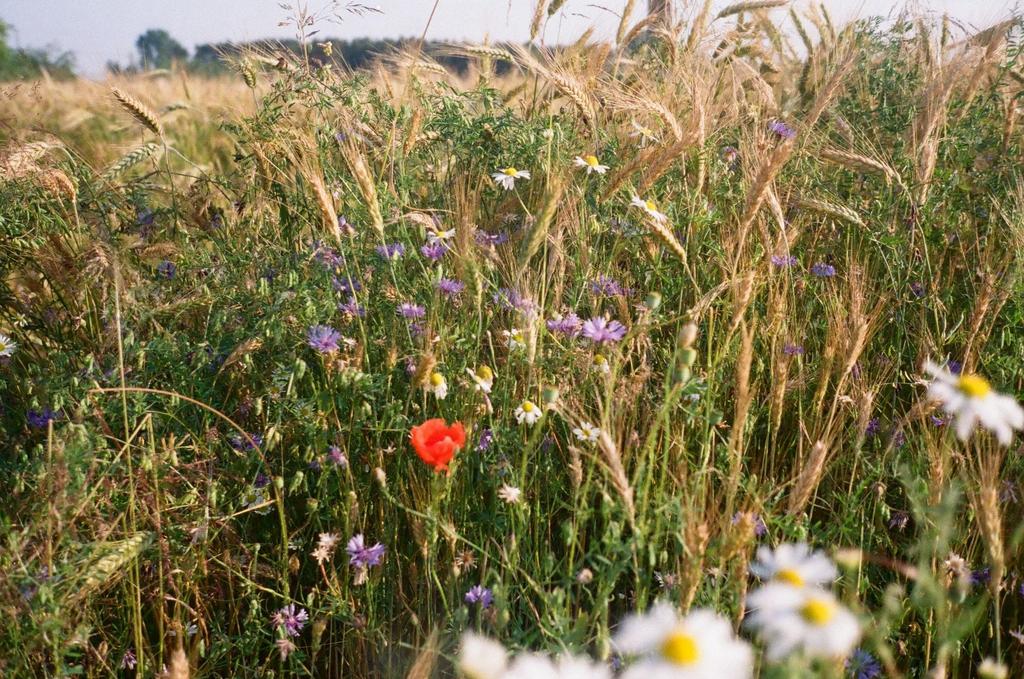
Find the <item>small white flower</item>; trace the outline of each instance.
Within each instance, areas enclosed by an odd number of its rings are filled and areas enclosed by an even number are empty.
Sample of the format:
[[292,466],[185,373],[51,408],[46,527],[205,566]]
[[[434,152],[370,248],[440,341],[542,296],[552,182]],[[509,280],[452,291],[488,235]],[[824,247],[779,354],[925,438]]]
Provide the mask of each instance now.
[[631,123],[633,130],[628,136],[632,138],[639,138],[641,143],[641,147],[646,146],[647,143],[651,141],[658,142],[658,137],[654,132],[648,128],[635,121],[631,121]]
[[928,360],[924,369],[934,377],[928,388],[928,396],[932,399],[941,401],[944,409],[956,417],[956,433],[963,442],[967,440],[978,423],[995,434],[1000,443],[1005,446],[1010,444],[1014,430],[1024,429],[1024,411],[1014,398],[994,391],[988,381],[978,375],[968,374],[958,376]]
[[339,539],[338,534],[328,533],[320,533],[317,547],[311,554],[318,564],[322,564],[325,561],[330,560]]
[[508,504],[516,504],[520,501],[521,495],[521,489],[517,487],[506,484],[503,484],[497,493],[498,497],[504,502]]
[[484,365],[478,367],[475,371],[469,368],[465,369],[475,384],[477,390],[481,391],[486,394],[490,394],[493,386],[494,376],[493,372],[488,366]]
[[448,392],[448,386],[444,375],[438,372],[433,372],[429,377],[425,386],[426,390],[431,393],[439,400],[444,400]]
[[667,215],[657,210],[657,205],[653,201],[644,199],[637,195],[634,195],[631,201],[631,205],[641,209],[650,217],[657,222],[662,223],[666,222],[668,218]]
[[836,567],[826,554],[820,551],[812,551],[811,547],[804,542],[794,544],[781,544],[774,550],[766,546],[759,547],[756,560],[750,567],[750,572],[766,582],[771,581],[799,588],[807,586],[822,586],[830,584],[837,575]]
[[591,443],[596,441],[600,435],[601,429],[588,422],[582,422],[579,427],[574,428],[573,432],[578,440]]
[[592,363],[592,369],[596,372],[603,374],[610,374],[610,365],[606,357],[600,354],[596,354]]
[[986,658],[978,665],[978,676],[984,679],[1007,679],[1009,676],[1009,671],[1006,665],[999,662],[992,658]]
[[526,347],[526,343],[525,336],[522,330],[515,328],[501,332],[506,341],[507,346],[512,350],[525,349]]
[[6,357],[12,355],[17,347],[17,344],[11,340],[11,338],[4,334],[0,334],[0,356]]
[[613,642],[617,652],[640,657],[623,675],[623,679],[745,679],[752,676],[753,654],[748,644],[735,636],[730,622],[710,610],[698,609],[681,618],[670,604],[662,602],[655,605],[645,614],[631,615],[621,624]]
[[592,661],[588,658],[568,655],[563,655],[554,660],[542,655],[530,653],[525,653],[516,657],[507,671],[502,675],[502,679],[610,679],[611,675],[610,668]]
[[838,602],[830,592],[817,588],[797,588],[787,584],[772,583],[753,592],[747,599],[747,605],[751,612],[745,623],[759,632],[766,643],[768,660],[777,661],[795,652],[802,652],[811,657],[844,658],[854,649],[861,636],[860,626],[855,616]]
[[531,175],[529,171],[518,170],[514,167],[506,167],[491,174],[493,180],[500,186],[506,190],[510,190],[514,189],[516,179],[529,179]]
[[458,662],[459,670],[469,679],[499,679],[505,672],[507,665],[507,653],[503,646],[497,642],[472,632],[467,632],[462,637],[460,652]]
[[587,174],[589,175],[595,172],[603,175],[608,169],[607,165],[600,164],[598,158],[593,155],[588,155],[583,157],[579,156],[575,156],[574,163],[577,167],[586,168]]
[[529,427],[536,423],[542,416],[542,410],[535,405],[531,400],[524,400],[520,406],[516,409],[515,413],[517,421],[521,424],[526,423]]
[[456,230],[455,228],[447,230],[427,230],[427,241],[431,244],[442,243],[454,237]]

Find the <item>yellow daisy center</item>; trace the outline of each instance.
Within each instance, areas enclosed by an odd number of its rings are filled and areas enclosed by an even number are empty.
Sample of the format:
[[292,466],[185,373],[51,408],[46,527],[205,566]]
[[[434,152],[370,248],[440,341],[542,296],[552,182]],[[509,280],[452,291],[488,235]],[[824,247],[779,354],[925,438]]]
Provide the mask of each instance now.
[[593,361],[594,365],[601,366],[607,363],[607,359],[602,355],[599,354],[594,357]]
[[595,167],[599,165],[599,162],[597,157],[593,155],[587,155],[584,159],[587,164],[592,167]]
[[515,176],[519,171],[514,167],[508,167],[504,169],[503,168],[502,173],[508,176]]
[[829,623],[834,617],[836,610],[835,606],[831,601],[820,599],[809,599],[800,609],[801,616],[808,622],[814,625],[823,626]]
[[700,659],[700,650],[694,637],[678,629],[670,633],[663,642],[661,648],[661,655],[674,664],[685,666],[695,664]]
[[805,581],[797,571],[793,569],[782,569],[775,574],[775,579],[797,587],[802,587],[805,585]]
[[7,350],[8,346],[6,342],[0,340],[0,352]]
[[444,377],[439,373],[432,373],[430,377],[430,381],[432,385],[436,387],[442,385],[444,382]]
[[647,210],[651,211],[655,211],[657,208],[656,204],[652,201],[647,199],[644,203],[644,204]]
[[535,407],[530,401],[524,401],[521,407],[524,412],[529,413],[533,411]]
[[493,378],[493,373],[488,366],[482,366],[477,369],[476,374],[481,380],[489,380]]
[[983,378],[977,375],[963,375],[958,379],[957,386],[960,391],[972,397],[981,398],[987,395],[991,390],[991,385]]

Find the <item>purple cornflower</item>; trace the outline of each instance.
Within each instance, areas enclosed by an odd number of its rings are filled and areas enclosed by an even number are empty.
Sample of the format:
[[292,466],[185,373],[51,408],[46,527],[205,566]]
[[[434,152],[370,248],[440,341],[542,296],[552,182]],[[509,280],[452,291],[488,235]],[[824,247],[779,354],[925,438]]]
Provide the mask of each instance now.
[[778,268],[785,268],[798,264],[798,260],[795,256],[789,255],[774,255],[770,257],[771,264]]
[[426,329],[423,323],[418,321],[413,321],[409,323],[409,330],[413,337],[417,338],[421,337],[426,333]]
[[30,427],[37,429],[45,429],[50,421],[57,421],[61,416],[60,412],[51,410],[49,407],[45,407],[40,410],[29,410],[25,416]]
[[270,483],[271,479],[267,476],[259,472],[256,477],[253,484],[254,489],[258,490],[267,487]]
[[294,604],[289,604],[276,612],[271,618],[274,627],[283,629],[289,636],[296,637],[300,635],[303,628],[309,617],[307,612],[301,608],[297,610]]
[[352,537],[347,543],[346,550],[350,557],[350,565],[360,569],[366,569],[372,566],[378,566],[385,552],[385,548],[382,544],[378,543],[370,547],[366,547],[363,534],[359,533]]
[[949,371],[953,374],[957,375],[961,374],[963,367],[962,363],[956,360],[950,359],[947,363],[947,367]]
[[343,266],[345,261],[342,255],[321,241],[315,241],[313,245],[314,254],[314,258],[329,270],[334,270]]
[[434,243],[428,243],[421,246],[420,251],[423,256],[431,261],[436,262],[443,258],[448,249],[444,243],[440,242],[436,242]]
[[546,320],[546,325],[549,331],[571,338],[577,337],[580,333],[582,325],[582,321],[576,313],[572,312],[566,316],[559,318]]
[[736,147],[729,145],[722,148],[720,154],[721,160],[727,164],[730,168],[734,168],[738,164],[739,158],[739,152]]
[[1010,480],[1003,480],[1000,485],[999,500],[1003,503],[1008,503],[1017,504],[1019,500],[1017,490],[1017,484]]
[[477,450],[482,452],[487,450],[491,447],[494,438],[493,431],[489,428],[482,429],[482,431],[476,447]]
[[482,247],[496,247],[505,243],[509,240],[509,236],[503,232],[494,233],[478,230],[475,234],[475,239],[477,244]]
[[981,569],[971,571],[969,580],[972,585],[983,585],[988,583],[991,578],[991,568],[983,568]]
[[582,329],[583,336],[598,344],[617,342],[621,340],[626,334],[626,329],[621,323],[616,320],[610,320],[605,317],[596,317],[590,319],[583,324]]
[[261,446],[263,441],[262,436],[258,434],[252,434],[247,438],[237,434],[230,437],[228,441],[231,446],[237,450],[254,450],[256,446]]
[[785,123],[781,121],[776,120],[769,125],[769,129],[771,132],[784,139],[792,139],[797,135],[796,130]]
[[882,667],[872,654],[858,647],[845,662],[845,667],[847,672],[847,676],[853,679],[874,679],[882,675]]
[[942,418],[935,415],[930,415],[929,419],[933,426],[937,427],[941,427],[945,425],[946,421]]
[[347,302],[339,303],[338,308],[340,312],[352,317],[365,317],[366,313],[365,307],[359,305],[355,296],[351,296]]
[[465,287],[464,283],[458,280],[443,278],[437,282],[437,288],[441,293],[450,298],[453,298],[459,295]]
[[354,236],[356,233],[355,227],[347,221],[346,216],[340,215],[337,221],[339,230],[347,236]]
[[506,310],[514,310],[518,311],[528,318],[534,318],[537,313],[537,304],[532,300],[523,296],[517,291],[511,288],[499,288],[497,292],[493,295],[493,301],[500,307]]
[[493,594],[491,590],[481,585],[475,585],[466,592],[464,599],[467,604],[480,604],[480,609],[486,609],[490,607],[493,602]]
[[331,281],[333,289],[341,294],[350,295],[361,290],[362,286],[360,282],[347,277],[341,278],[334,276]]
[[166,279],[172,279],[176,272],[176,265],[172,262],[168,260],[163,260],[157,267],[157,275]]
[[911,292],[915,297],[920,298],[924,296],[925,292],[924,286],[919,282],[913,282],[909,285]]
[[836,275],[836,270],[834,266],[822,262],[818,262],[811,266],[810,271],[814,276],[823,277],[832,277]]
[[137,664],[137,658],[132,648],[125,651],[119,667],[123,669],[134,670]]
[[783,353],[788,356],[805,355],[805,348],[801,345],[788,343],[783,346]]
[[340,332],[328,326],[315,325],[310,327],[307,333],[307,342],[311,348],[322,354],[332,353],[338,350],[338,343],[341,338]]
[[151,210],[147,208],[140,208],[137,210],[136,225],[141,226],[151,226],[155,220],[155,213]]
[[403,302],[398,309],[399,315],[407,319],[416,319],[425,317],[426,313],[425,308],[419,305],[407,302]]
[[[759,514],[753,512],[752,516],[754,524],[754,533],[755,537],[763,537],[767,532],[767,526]],[[738,524],[742,517],[742,512],[736,512],[732,518],[731,523],[734,525]]]
[[333,446],[333,445],[328,448],[328,452],[327,456],[329,461],[336,466],[345,469],[348,465],[347,459],[338,446]]
[[878,434],[881,430],[881,426],[879,418],[872,418],[868,420],[867,425],[865,429],[865,436],[870,438]]
[[596,295],[611,296],[625,295],[626,291],[617,280],[611,277],[602,274],[590,282],[589,287],[592,293]]
[[377,254],[386,260],[396,260],[405,255],[405,248],[403,244],[399,242],[389,244],[383,244],[375,248]]
[[910,513],[900,510],[898,510],[893,512],[887,525],[890,530],[896,530],[902,532],[908,526],[910,519]]
[[322,467],[321,462],[317,459],[313,459],[308,463],[307,468],[315,472],[321,471]]

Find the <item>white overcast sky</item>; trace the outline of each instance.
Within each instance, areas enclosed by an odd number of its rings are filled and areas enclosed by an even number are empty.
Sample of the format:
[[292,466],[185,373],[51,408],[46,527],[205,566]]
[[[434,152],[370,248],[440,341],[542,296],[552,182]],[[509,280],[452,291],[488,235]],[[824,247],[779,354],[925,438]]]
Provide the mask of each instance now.
[[[292,37],[294,29],[278,25],[288,14],[279,6],[289,0],[0,0],[0,19],[13,26],[13,43],[25,47],[52,46],[75,53],[79,70],[88,75],[101,75],[107,60],[126,62],[134,56],[134,41],[139,34],[150,28],[164,28],[189,49],[203,42],[242,41],[270,37]],[[437,0],[437,10],[427,33],[428,39],[480,41],[486,33],[494,41],[527,39],[534,0]],[[382,13],[362,16],[349,15],[340,25],[323,25],[323,34],[339,38],[420,36],[436,0],[359,0],[365,4],[378,7]],[[571,40],[593,24],[601,37],[612,35],[626,0],[567,0],[559,13],[548,23],[545,38],[550,43]],[[929,12],[947,13],[968,24],[982,28],[1008,15],[1016,0],[916,0],[915,5]],[[897,3],[892,0],[824,0],[838,22],[870,14],[889,14]],[[329,0],[307,0],[311,9],[330,6]],[[729,4],[729,0],[715,0],[715,9]],[[808,0],[794,0],[799,9]]]

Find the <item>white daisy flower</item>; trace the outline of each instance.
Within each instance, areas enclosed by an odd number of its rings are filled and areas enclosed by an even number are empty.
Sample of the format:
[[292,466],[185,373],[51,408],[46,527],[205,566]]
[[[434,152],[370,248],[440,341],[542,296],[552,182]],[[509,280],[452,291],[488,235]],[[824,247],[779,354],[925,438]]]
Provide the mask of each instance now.
[[529,427],[536,423],[542,416],[542,410],[529,400],[524,400],[520,406],[516,409],[515,413],[517,421],[521,424],[526,423]]
[[603,374],[610,374],[610,365],[606,357],[600,354],[596,354],[592,363],[592,369],[596,372]]
[[841,605],[830,592],[817,588],[798,588],[785,584],[772,583],[753,592],[746,600],[750,611],[745,624],[759,632],[767,646],[766,654],[769,660],[777,661],[795,652],[802,652],[811,657],[840,658],[847,656],[857,644],[861,635],[859,623],[853,613]]
[[940,401],[945,409],[956,417],[956,433],[963,442],[967,440],[978,423],[995,434],[1000,443],[1005,446],[1010,444],[1014,430],[1024,429],[1024,411],[1014,398],[994,391],[988,381],[976,374],[956,375],[928,360],[924,369],[934,377],[928,388],[928,397]]
[[984,679],[1008,679],[1009,673],[1007,666],[987,656],[978,666],[978,676]]
[[645,614],[632,615],[621,624],[613,641],[616,650],[623,654],[639,656],[638,660],[622,675],[623,679],[744,679],[752,676],[753,656],[750,646],[735,636],[731,624],[719,615],[707,609],[696,609],[681,619],[670,604],[662,602],[655,605]]
[[631,205],[642,209],[646,214],[657,222],[662,223],[666,222],[668,219],[667,215],[657,210],[657,205],[653,201],[644,199],[637,195],[634,195],[631,201]]
[[503,484],[497,493],[498,497],[504,502],[508,504],[517,504],[521,497],[521,489],[517,487],[506,484]]
[[448,392],[448,384],[443,374],[438,372],[433,372],[429,377],[425,387],[427,391],[431,393],[439,400],[444,400]]
[[0,334],[0,356],[6,357],[12,355],[17,347],[17,344],[4,334]]
[[501,679],[610,679],[611,675],[610,668],[601,664],[595,663],[588,658],[572,656],[567,654],[554,659],[542,655],[530,653],[525,653],[516,657],[507,671],[502,675]]
[[573,432],[578,440],[585,442],[591,443],[596,441],[600,435],[601,429],[588,422],[582,422],[579,427],[574,428]]
[[774,550],[767,546],[760,546],[757,552],[757,559],[750,567],[750,572],[766,582],[771,581],[799,588],[807,586],[822,586],[830,584],[837,575],[836,567],[826,554],[820,551],[812,551],[811,547],[804,542],[794,544],[781,544]]
[[514,167],[510,166],[499,170],[491,174],[493,180],[500,186],[506,190],[510,190],[514,189],[516,179],[529,179],[531,175],[529,171],[518,170]]
[[427,231],[427,241],[431,244],[441,243],[454,237],[457,230],[453,228],[448,230],[435,230],[431,229]]
[[477,390],[481,391],[486,394],[490,394],[493,386],[494,376],[493,372],[488,366],[484,365],[478,367],[475,371],[469,368],[465,369],[475,384]]
[[593,155],[589,155],[585,156],[575,156],[574,163],[577,167],[586,168],[587,174],[589,175],[595,172],[603,175],[608,169],[607,165],[600,164],[598,158]]
[[639,138],[641,143],[641,147],[646,146],[647,143],[651,141],[658,142],[658,137],[654,132],[648,128],[635,121],[631,121],[631,123],[633,130],[628,136],[632,138]]
[[526,340],[523,331],[517,328],[513,328],[509,330],[502,331],[502,334],[506,341],[507,348],[514,350],[526,348]]
[[507,652],[501,644],[485,637],[468,631],[462,637],[458,663],[459,670],[469,679],[499,679],[507,669]]

